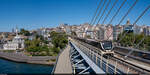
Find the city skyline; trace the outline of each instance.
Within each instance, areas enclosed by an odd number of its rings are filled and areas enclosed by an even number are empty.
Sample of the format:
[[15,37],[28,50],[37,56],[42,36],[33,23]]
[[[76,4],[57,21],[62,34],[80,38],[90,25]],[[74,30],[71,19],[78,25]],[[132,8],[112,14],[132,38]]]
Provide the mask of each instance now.
[[[44,27],[56,27],[60,24],[65,23],[71,24],[69,25],[78,24],[76,25],[82,24],[86,22],[90,22],[98,4],[98,2],[101,0],[12,0],[14,1],[8,0],[1,0],[0,3],[0,11],[1,9],[0,16],[1,16],[0,21],[0,28],[1,28],[0,32],[9,32],[15,27],[29,29],[29,30]],[[131,23],[132,24],[142,11],[147,7],[150,2],[149,0],[139,0],[138,2],[131,12],[125,19],[122,24],[126,24],[124,23],[128,20],[126,19],[130,19]],[[117,21],[120,20],[120,17],[123,16],[131,5],[132,5],[134,1],[127,0],[127,1],[121,10],[112,23],[113,25],[117,24]],[[137,24],[140,25],[150,25],[149,18],[150,9],[149,11],[145,13],[145,15],[141,18]],[[108,10],[106,10],[106,14],[107,13],[114,1],[115,0],[112,0],[110,5],[108,6]],[[111,18],[110,16],[114,15],[114,14],[117,9],[115,11],[114,9],[108,18]],[[122,3],[122,1],[120,0],[116,3],[118,3],[118,5]],[[105,23],[106,25],[109,21],[109,19],[107,19]],[[118,8],[118,6],[115,6],[115,8]],[[105,13],[104,16],[105,18]]]

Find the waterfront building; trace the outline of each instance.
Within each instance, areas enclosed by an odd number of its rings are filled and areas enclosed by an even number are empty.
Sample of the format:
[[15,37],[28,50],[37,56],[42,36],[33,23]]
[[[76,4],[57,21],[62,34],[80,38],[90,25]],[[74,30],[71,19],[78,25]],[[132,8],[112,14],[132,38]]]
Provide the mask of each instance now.
[[6,41],[8,42],[4,44],[3,47],[4,50],[17,50],[20,49],[18,50],[24,49],[25,46],[24,41],[24,37],[20,35],[18,35],[18,30],[16,28],[16,36],[14,37],[12,41]]
[[8,41],[7,43],[3,45],[4,50],[11,50],[24,49],[24,40],[22,36],[17,35],[17,37],[16,35],[12,41]]

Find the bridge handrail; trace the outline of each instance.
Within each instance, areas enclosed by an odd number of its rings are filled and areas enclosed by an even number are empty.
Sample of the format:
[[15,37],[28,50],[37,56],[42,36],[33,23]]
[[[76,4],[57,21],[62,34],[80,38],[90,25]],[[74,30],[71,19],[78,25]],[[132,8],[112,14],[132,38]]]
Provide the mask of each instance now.
[[63,49],[66,49],[67,45],[66,47],[60,50],[60,51],[56,58],[56,62],[55,63],[52,71],[51,74],[55,74],[54,73],[56,69],[56,65],[57,65],[60,54],[65,50]]
[[[130,64],[128,65],[124,63],[121,63],[127,66],[129,66],[133,69],[135,70],[135,69],[141,72],[142,74],[144,70],[149,72],[149,70],[141,69],[142,68],[137,69],[137,68]],[[87,48],[91,50],[92,51],[93,51],[92,48],[88,47],[91,45],[86,44],[88,45]],[[116,61],[118,60],[116,59],[115,59]],[[94,52],[95,52],[95,51],[94,50]],[[96,51],[96,53],[97,53],[97,52]],[[119,60],[119,62],[120,62],[120,61]]]
[[[101,58],[100,57],[102,56],[97,53],[100,53],[94,50],[89,47],[88,47],[95,55],[95,53],[99,56],[95,56],[100,58],[101,61]],[[107,67],[111,69],[114,69],[109,65],[111,65],[113,64],[109,64],[109,62],[107,66],[105,62],[104,64],[104,57],[102,60],[102,64],[103,64]],[[116,71],[117,74],[120,74],[120,70],[118,68]],[[82,51],[87,55],[88,55],[84,50]],[[98,65],[98,63],[94,63],[97,65]],[[92,60],[94,59],[90,57]],[[79,45],[78,47],[80,48]],[[100,61],[100,63],[101,63],[101,62]],[[113,65],[113,66],[114,66],[115,65]],[[114,72],[115,72],[115,71],[114,70]]]
[[149,51],[145,51],[133,48],[124,47],[120,46],[116,46],[116,48],[123,48],[129,50],[133,50],[133,51],[145,53],[150,54],[150,52]]
[[[150,63],[150,61],[148,60],[137,57],[134,57],[133,55],[129,55],[131,56],[127,56],[134,59],[139,60],[146,63]],[[120,52],[114,51],[117,53],[121,55],[126,55]]]

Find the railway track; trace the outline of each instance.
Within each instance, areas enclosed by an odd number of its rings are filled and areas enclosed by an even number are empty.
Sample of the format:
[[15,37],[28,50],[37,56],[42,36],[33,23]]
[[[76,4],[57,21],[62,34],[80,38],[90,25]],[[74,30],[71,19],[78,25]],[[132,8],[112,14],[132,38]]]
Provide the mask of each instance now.
[[[150,66],[150,60],[145,59],[141,58],[143,57],[135,56],[131,54],[132,55],[130,55],[126,58],[140,62],[141,60],[142,62],[142,63],[147,65]],[[114,52],[121,57],[123,58],[127,55],[126,54],[130,53],[128,52],[130,51],[126,52],[117,51],[115,48]]]
[[[126,72],[134,74],[150,74],[150,70],[144,68],[136,65],[133,63],[131,63],[126,60],[122,59],[122,57],[117,54],[117,57],[116,55],[108,59],[109,63],[110,63],[115,66],[114,64],[117,62],[117,66],[120,66],[117,68],[124,72],[126,73]],[[78,44],[77,45],[81,44],[80,45],[87,47],[87,48],[92,50],[98,54],[101,54],[98,48],[83,42],[76,40],[76,41]],[[104,60],[107,61],[107,59]]]

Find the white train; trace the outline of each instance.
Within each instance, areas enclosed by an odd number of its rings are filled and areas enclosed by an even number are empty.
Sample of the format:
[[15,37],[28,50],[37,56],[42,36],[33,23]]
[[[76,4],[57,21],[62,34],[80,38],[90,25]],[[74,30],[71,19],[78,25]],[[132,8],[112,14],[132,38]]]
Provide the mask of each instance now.
[[81,41],[85,43],[87,43],[98,48],[100,48],[100,50],[101,54],[106,55],[114,55],[113,47],[114,48],[112,41],[105,40],[103,41],[99,41],[99,42],[92,39],[87,39],[79,38],[75,37],[74,39]]

